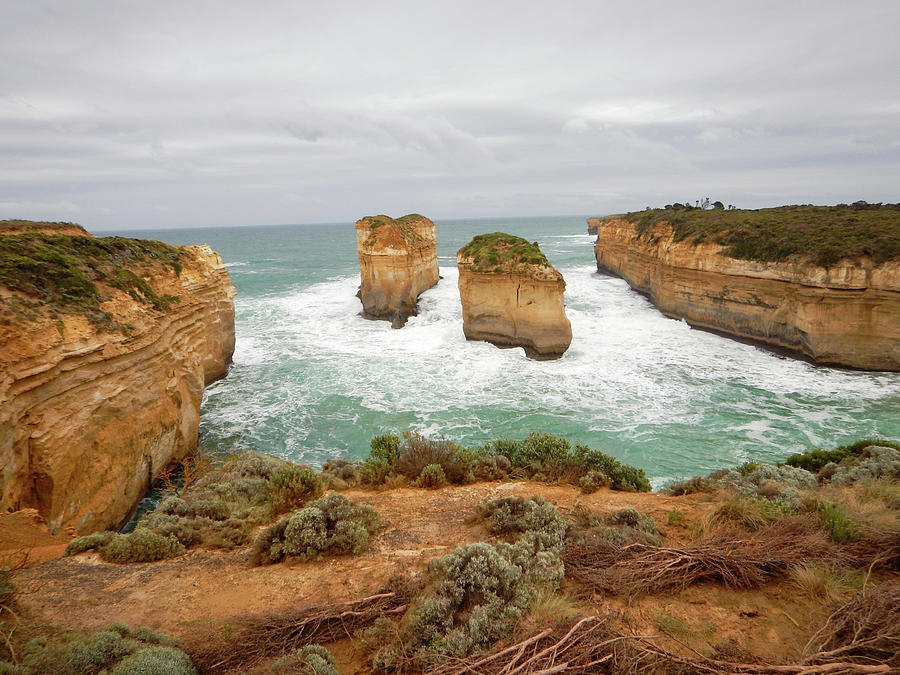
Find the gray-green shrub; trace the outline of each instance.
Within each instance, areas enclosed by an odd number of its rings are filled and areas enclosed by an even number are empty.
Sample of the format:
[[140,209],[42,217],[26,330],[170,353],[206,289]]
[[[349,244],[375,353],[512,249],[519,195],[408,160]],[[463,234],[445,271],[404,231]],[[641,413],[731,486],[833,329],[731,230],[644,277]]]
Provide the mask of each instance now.
[[324,497],[311,503],[303,508],[292,512],[275,524],[267,528],[257,537],[252,558],[254,564],[277,563],[289,555],[303,560],[313,560],[324,554],[340,555],[361,553],[368,548],[371,535],[380,527],[380,518],[376,510],[370,506],[353,502],[339,493],[330,493]]
[[37,638],[28,643],[23,652],[20,664],[4,671],[20,675],[95,675],[101,673],[110,673],[116,675],[194,675],[198,672],[188,656],[178,649],[177,641],[146,628],[139,628],[132,631],[124,623],[116,622],[107,629],[91,636],[75,635],[63,636],[64,644],[60,646],[50,646],[45,638]]

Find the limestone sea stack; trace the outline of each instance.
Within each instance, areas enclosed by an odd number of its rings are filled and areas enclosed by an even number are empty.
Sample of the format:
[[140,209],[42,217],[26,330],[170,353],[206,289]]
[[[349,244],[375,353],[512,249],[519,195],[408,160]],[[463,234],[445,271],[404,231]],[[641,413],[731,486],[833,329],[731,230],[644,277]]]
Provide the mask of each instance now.
[[391,321],[393,328],[403,328],[409,316],[416,316],[418,297],[422,292],[434,286],[440,280],[436,251],[436,227],[432,221],[418,214],[410,214],[396,219],[383,215],[365,217],[356,222],[357,242],[361,279],[359,296],[363,305],[363,317]]
[[72,224],[0,222],[0,508],[7,511],[34,507],[54,532],[64,529],[82,533],[121,525],[162,470],[197,448],[200,404],[204,386],[225,375],[234,349],[234,290],[220,256],[207,246],[172,247],[162,243],[116,237],[96,238]]
[[550,360],[562,357],[572,341],[571,325],[565,314],[564,294],[565,282],[561,274],[551,266],[537,244],[509,234],[497,232],[477,236],[458,251],[459,287],[463,313],[463,330],[467,339],[486,341],[500,347],[523,347],[528,358],[539,360]]
[[[888,209],[821,207],[785,207],[756,211],[692,212],[665,210],[588,219],[599,234],[594,248],[598,269],[622,277],[634,289],[646,295],[667,316],[685,320],[690,325],[782,348],[821,363],[869,370],[900,371],[900,261],[896,253],[896,242],[900,241],[899,214]],[[813,226],[825,231],[809,233]]]

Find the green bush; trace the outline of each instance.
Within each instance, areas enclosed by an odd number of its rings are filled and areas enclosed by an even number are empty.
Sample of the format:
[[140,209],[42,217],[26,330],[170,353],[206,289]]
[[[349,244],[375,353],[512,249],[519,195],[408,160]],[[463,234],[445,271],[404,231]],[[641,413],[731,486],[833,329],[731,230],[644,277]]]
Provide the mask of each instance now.
[[602,488],[610,487],[612,481],[606,474],[601,471],[591,469],[579,479],[579,486],[583,494],[590,494]]
[[195,675],[197,671],[186,654],[178,649],[178,642],[147,628],[139,628],[132,632],[127,625],[117,621],[106,630],[88,637],[79,634],[63,636],[63,645],[50,647],[46,638],[37,638],[26,644],[20,665],[9,672],[19,675],[96,675],[102,673],[109,673],[117,675]]
[[70,541],[65,550],[64,555],[69,556],[75,555],[88,550],[97,549],[106,544],[117,534],[108,530],[74,538]]
[[791,455],[785,462],[788,466],[800,468],[816,473],[829,463],[839,463],[844,460],[862,453],[865,448],[872,445],[892,448],[900,451],[900,444],[883,440],[863,439],[850,444],[840,446],[832,450],[825,450],[816,448],[806,452]]
[[819,516],[821,527],[836,544],[845,544],[859,539],[861,535],[858,527],[846,514],[841,506],[834,502],[810,498],[803,503],[806,509]]
[[120,661],[111,671],[111,675],[196,675],[197,671],[187,654],[180,650],[170,647],[154,645],[142,648]]
[[478,456],[473,462],[471,467],[472,477],[477,480],[490,481],[502,480],[508,477],[512,466],[510,460],[505,456],[500,454]]
[[165,537],[147,529],[139,528],[128,534],[116,534],[98,549],[102,558],[109,562],[120,563],[151,562],[184,554],[186,550],[174,535]]
[[516,621],[523,616],[536,597],[536,589],[525,579],[522,569],[511,562],[492,545],[480,542],[461,547],[445,556],[430,563],[429,572],[436,580],[435,592],[421,601],[409,614],[404,634],[411,649],[423,646],[435,651],[463,657],[511,633]]
[[429,464],[423,468],[415,482],[416,486],[424,488],[436,489],[442,487],[448,483],[441,464]]
[[457,459],[458,446],[448,441],[437,441],[427,438],[416,433],[412,433],[407,435],[397,452],[395,468],[398,473],[411,480],[417,479],[425,468],[432,465],[440,466],[446,480],[453,483],[461,482],[465,473],[463,465]]
[[592,470],[598,471],[609,477],[612,489],[617,490],[639,492],[649,492],[652,488],[643,470],[623,463],[613,457],[598,450],[593,450],[581,444],[577,444],[574,453],[574,462],[585,474]]
[[554,505],[539,495],[528,499],[517,497],[506,497],[489,500],[478,508],[478,515],[483,521],[486,529],[493,534],[509,536],[518,536],[527,532],[540,532],[546,534],[558,543],[562,541],[568,524],[558,513]]
[[321,495],[323,490],[320,478],[309,467],[293,466],[289,468],[276,470],[271,476],[269,486],[268,500],[274,512],[279,513],[301,506]]
[[391,466],[396,462],[398,450],[401,444],[401,439],[397,436],[389,433],[375,436],[370,440],[370,458],[374,460],[384,462]]
[[278,522],[261,532],[254,545],[253,564],[277,563],[287,556],[293,556],[303,560],[316,559],[324,554],[341,555],[362,553],[368,548],[370,537],[380,526],[380,518],[376,510],[370,506],[353,502],[338,493],[332,493],[311,503],[307,507],[294,511]]

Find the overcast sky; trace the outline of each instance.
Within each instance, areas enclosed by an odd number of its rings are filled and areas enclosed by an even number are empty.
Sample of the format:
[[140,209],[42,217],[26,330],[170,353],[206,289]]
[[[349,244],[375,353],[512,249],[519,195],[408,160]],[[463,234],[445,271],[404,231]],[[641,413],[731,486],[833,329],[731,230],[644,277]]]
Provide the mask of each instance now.
[[900,201],[900,0],[791,1],[551,0],[415,2],[166,0],[0,0],[0,217],[76,221],[91,229],[354,221],[365,214],[419,212],[434,218],[608,213],[709,196],[744,208],[806,202]]

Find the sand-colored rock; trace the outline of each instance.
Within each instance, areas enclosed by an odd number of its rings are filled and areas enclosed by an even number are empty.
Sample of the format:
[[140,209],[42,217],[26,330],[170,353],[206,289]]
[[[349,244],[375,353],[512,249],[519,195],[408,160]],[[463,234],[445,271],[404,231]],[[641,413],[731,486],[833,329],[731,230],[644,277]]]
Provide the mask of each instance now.
[[[501,233],[481,237],[494,237],[501,235],[499,248],[492,243],[473,254],[472,245],[479,242],[479,236],[458,251],[459,287],[463,313],[463,330],[467,339],[486,341],[500,347],[522,347],[529,358],[540,360],[549,360],[561,357],[569,347],[572,339],[571,325],[565,314],[564,292],[565,282],[561,274],[548,263],[537,247],[522,239]],[[503,261],[505,242],[517,239],[519,246],[532,247],[538,252],[532,263],[518,256]],[[497,258],[491,258],[491,247],[497,250]]]
[[634,224],[622,218],[588,218],[589,225],[599,229],[595,250],[598,269],[622,277],[636,290],[647,295],[665,315],[685,320],[694,327],[714,330],[743,339],[749,339],[798,353],[816,362],[870,370],[900,371],[900,261],[892,260],[877,265],[867,256],[845,258],[826,268],[800,257],[780,263],[737,259],[722,255],[720,244],[675,242],[670,225],[660,221],[648,235],[637,239]]
[[[149,485],[167,465],[193,451],[197,444],[200,402],[204,386],[225,375],[234,349],[234,290],[220,256],[206,246],[185,247],[180,276],[164,265],[152,262],[138,269],[156,293],[178,295],[179,301],[161,312],[117,289],[103,288],[108,298],[99,306],[129,328],[124,331],[101,329],[81,314],[61,313],[56,319],[45,314],[0,325],[0,509],[35,508],[53,533],[61,529],[82,533],[117,525],[127,518]],[[0,294],[8,297],[12,292],[0,285]]]
[[439,281],[439,271],[436,252],[436,227],[432,221],[417,214],[410,214],[396,220],[385,216],[364,217],[355,223],[361,276],[360,296],[363,306],[363,316],[371,319],[390,320],[394,328],[401,328],[410,316],[416,316],[418,296]]

